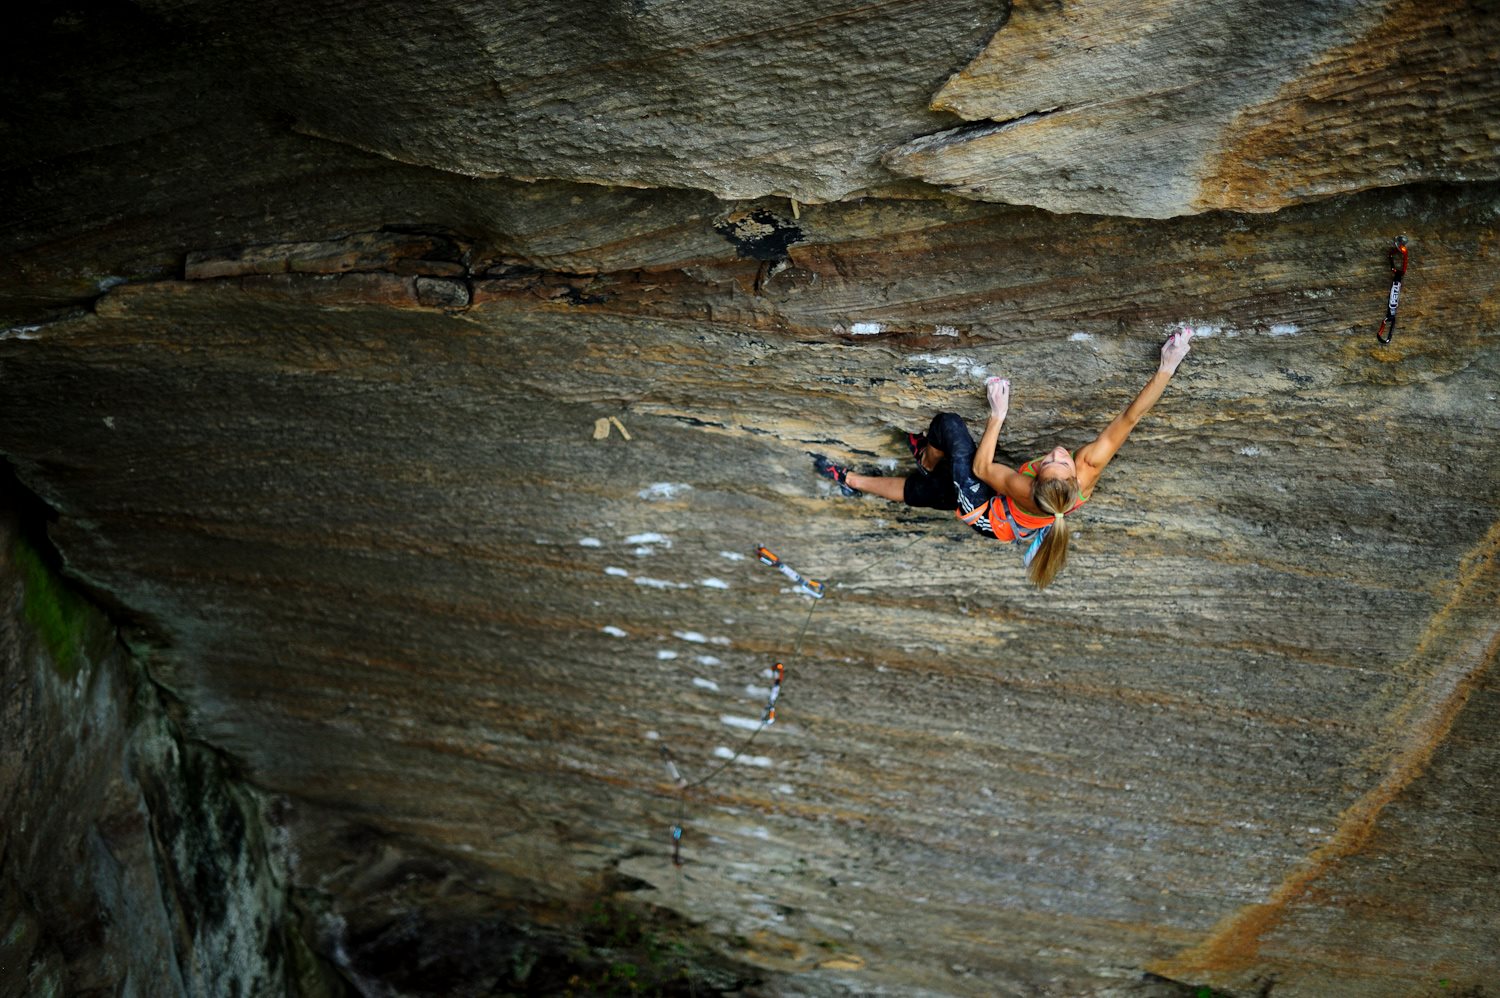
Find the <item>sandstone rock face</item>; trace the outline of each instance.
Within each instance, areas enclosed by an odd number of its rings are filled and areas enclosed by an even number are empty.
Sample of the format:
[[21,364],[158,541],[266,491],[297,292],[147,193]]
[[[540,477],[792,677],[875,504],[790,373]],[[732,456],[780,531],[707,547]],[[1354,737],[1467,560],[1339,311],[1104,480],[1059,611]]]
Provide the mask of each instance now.
[[880,154],[915,133],[940,129],[951,119],[926,107],[933,89],[981,50],[1005,12],[994,0],[899,0],[874,4],[837,0],[799,0],[773,5],[743,1],[702,5],[647,0],[601,0],[562,7],[550,3],[421,5],[383,0],[349,11],[281,1],[252,9],[230,3],[142,5],[210,48],[229,78],[254,79],[257,99],[293,116],[295,129],[403,161],[470,176],[574,179],[619,185],[702,189],[735,199],[775,193],[807,200],[829,200],[895,179],[880,163]]
[[1365,4],[1344,2],[1215,4],[1142,1],[1108,5],[1019,4],[981,56],[942,87],[933,104],[978,123],[918,139],[886,157],[892,168],[971,198],[1038,205],[1053,211],[1164,217],[1222,208],[1260,212],[1335,193],[1421,181],[1494,178],[1500,159],[1500,40],[1500,17],[1491,3]]
[[[1109,214],[1062,214],[891,185],[877,154],[928,132],[932,113],[830,78],[844,105],[884,122],[855,153],[847,129],[811,158],[797,124],[770,124],[749,98],[676,119],[674,151],[582,144],[557,103],[480,109],[474,66],[530,65],[501,30],[437,34],[485,11],[372,8],[413,18],[405,35],[327,25],[300,9],[249,27],[228,7],[153,5],[55,21],[15,78],[36,77],[6,169],[19,209],[0,258],[0,451],[55,518],[49,533],[72,575],[130,625],[137,664],[170,695],[186,737],[233,761],[243,794],[279,800],[301,937],[362,994],[607,992],[938,995],[1335,996],[1479,994],[1496,978],[1497,682],[1497,248],[1500,182],[1421,171],[1353,183],[1359,158],[1329,158],[1325,199],[1267,171],[1265,200],[1209,213],[1186,173],[1170,194],[1118,189]],[[980,426],[987,374],[1016,384],[1001,453],[1017,459],[1091,439],[1146,381],[1165,333],[1186,321],[1200,330],[1192,355],[1082,510],[1069,569],[1043,594],[1025,587],[1018,553],[970,533],[947,514],[840,496],[810,471],[813,452],[891,475],[907,473],[905,434],[947,409]],[[597,84],[639,101],[667,71],[610,48],[628,17],[668,26],[633,43],[713,37],[712,57],[677,43],[679,65],[721,58],[779,93],[764,47],[701,9],[603,5],[598,33],[531,34],[555,97]],[[1400,10],[1321,6],[1278,22],[1303,53],[1256,108],[1404,16]],[[879,16],[938,31],[915,4],[768,11],[791,45],[919,49],[917,33],[860,35]],[[1412,240],[1398,334],[1388,347],[1372,339],[1390,288],[1385,250],[1398,232]],[[1147,25],[1209,37],[1207,5],[1140,10]],[[1048,14],[1020,7],[971,19],[981,45]],[[754,557],[761,544],[828,588],[816,603]],[[733,163],[713,129],[742,124],[762,139]],[[787,668],[774,726],[757,731],[775,662]],[[1229,102],[1182,127],[1211,147]],[[1496,129],[1483,98],[1471,123],[1437,116],[1430,128]],[[72,80],[46,68],[70,50],[93,56]],[[425,74],[421,88],[379,88],[370,81],[396,71]],[[812,161],[860,164],[848,189]],[[955,13],[943,60],[974,41]],[[1059,61],[1084,39],[1048,28]],[[65,108],[90,127],[71,133],[44,111]]]

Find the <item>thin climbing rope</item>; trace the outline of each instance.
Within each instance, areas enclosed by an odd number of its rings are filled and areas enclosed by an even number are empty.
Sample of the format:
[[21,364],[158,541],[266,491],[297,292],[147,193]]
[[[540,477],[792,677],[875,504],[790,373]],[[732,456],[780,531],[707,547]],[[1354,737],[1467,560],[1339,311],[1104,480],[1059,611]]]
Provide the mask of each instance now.
[[[699,779],[689,782],[683,778],[669,750],[663,745],[661,751],[667,765],[669,774],[678,785],[677,790],[679,804],[677,820],[671,827],[673,849],[672,858],[675,866],[681,869],[680,844],[684,826],[688,792],[708,784],[743,755],[774,719],[774,712],[769,706],[766,715],[752,733],[744,739],[734,753]],[[825,592],[854,581],[879,565],[904,553],[926,538],[927,534],[918,534],[912,540],[839,580],[824,581]],[[798,660],[814,614],[823,601],[818,597],[810,606],[786,662],[794,662]]]

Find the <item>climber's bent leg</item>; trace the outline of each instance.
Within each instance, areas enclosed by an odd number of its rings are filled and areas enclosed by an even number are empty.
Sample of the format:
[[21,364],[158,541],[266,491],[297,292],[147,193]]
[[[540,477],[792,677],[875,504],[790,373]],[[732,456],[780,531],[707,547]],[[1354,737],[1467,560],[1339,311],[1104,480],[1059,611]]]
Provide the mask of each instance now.
[[956,508],[967,513],[993,496],[993,490],[973,474],[973,462],[977,447],[972,436],[961,417],[954,413],[945,412],[935,415],[927,432],[928,444],[944,452],[951,466],[951,481],[957,502],[946,508]]

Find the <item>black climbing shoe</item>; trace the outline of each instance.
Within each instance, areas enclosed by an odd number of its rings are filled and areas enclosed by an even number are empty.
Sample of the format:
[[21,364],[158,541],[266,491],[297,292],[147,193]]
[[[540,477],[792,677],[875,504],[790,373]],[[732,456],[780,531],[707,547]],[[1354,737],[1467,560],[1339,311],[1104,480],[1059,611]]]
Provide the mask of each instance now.
[[847,484],[848,468],[836,465],[824,455],[817,454],[813,455],[815,469],[818,474],[835,482],[845,496],[854,496],[858,494],[856,490]]

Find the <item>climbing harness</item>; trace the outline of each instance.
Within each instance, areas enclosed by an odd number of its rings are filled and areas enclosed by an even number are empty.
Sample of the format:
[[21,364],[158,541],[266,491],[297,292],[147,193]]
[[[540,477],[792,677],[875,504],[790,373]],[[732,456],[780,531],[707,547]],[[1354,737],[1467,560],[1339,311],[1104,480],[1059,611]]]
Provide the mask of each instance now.
[[803,592],[821,600],[825,592],[825,586],[823,582],[805,577],[787,565],[774,553],[767,548],[763,546],[756,549],[757,556],[762,563],[776,568],[789,579]]
[[[1024,557],[1025,566],[1029,566],[1045,537],[1050,531],[1054,520],[1050,517],[1039,517],[1014,509],[1007,496],[996,495],[968,512],[958,512],[957,517],[965,523],[973,527],[983,516],[987,519],[991,532],[996,539],[1006,541],[1004,529],[1008,527],[1010,534],[1009,541],[1018,544],[1030,542]],[[1029,525],[1018,522],[1017,513],[1023,518],[1046,521],[1035,525]],[[1078,503],[1072,509],[1078,509]]]
[[1407,240],[1404,235],[1396,237],[1389,253],[1388,259],[1392,270],[1391,282],[1386,313],[1376,334],[1377,341],[1383,345],[1390,343],[1394,335],[1399,298],[1408,262]]

